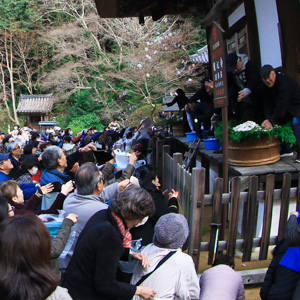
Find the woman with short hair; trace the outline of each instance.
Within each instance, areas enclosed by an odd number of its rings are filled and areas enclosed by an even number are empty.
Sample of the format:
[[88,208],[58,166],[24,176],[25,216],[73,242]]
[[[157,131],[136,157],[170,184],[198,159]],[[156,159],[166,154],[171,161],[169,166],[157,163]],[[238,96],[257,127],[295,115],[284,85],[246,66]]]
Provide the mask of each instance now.
[[[142,188],[135,186],[130,186],[118,195],[116,199],[112,201],[109,208],[99,211],[89,220],[78,239],[75,250],[65,275],[64,286],[67,287],[72,297],[79,300],[84,299],[94,300],[131,299],[134,295],[138,295],[144,299],[151,299],[156,295],[154,290],[144,286],[137,287],[120,281],[118,264],[120,260],[128,259],[131,242],[131,238],[130,229],[142,222],[145,217],[154,213],[154,204],[151,196]],[[149,266],[149,262],[146,256],[133,252],[132,257],[141,261],[145,267]]]
[[48,210],[39,210],[38,208],[42,200],[42,195],[48,193],[52,191],[54,187],[51,183],[40,187],[40,191],[37,190],[35,194],[32,195],[28,201],[24,202],[24,195],[19,185],[16,181],[11,180],[7,180],[0,183],[0,196],[6,198],[11,206],[14,207],[14,211],[16,215],[23,215],[30,212],[38,215],[41,214],[58,214],[58,210],[61,210],[63,207],[63,203],[67,195],[73,188],[72,182],[71,181],[61,186],[61,190],[58,194],[55,200]]

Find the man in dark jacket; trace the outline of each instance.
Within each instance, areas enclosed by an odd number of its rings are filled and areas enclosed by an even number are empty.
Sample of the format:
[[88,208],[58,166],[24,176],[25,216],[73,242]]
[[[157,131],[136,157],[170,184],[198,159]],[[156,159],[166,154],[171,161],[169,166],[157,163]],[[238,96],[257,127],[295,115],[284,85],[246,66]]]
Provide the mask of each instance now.
[[199,138],[202,138],[202,125],[204,129],[204,130],[208,131],[210,129],[211,125],[211,118],[213,115],[214,111],[214,107],[213,102],[202,102],[200,103],[189,100],[188,105],[188,107],[190,111],[193,118],[193,126],[196,133]]
[[[300,86],[291,78],[283,74],[276,72],[271,65],[264,65],[261,69],[261,76],[265,85],[263,92],[263,100],[265,119],[262,124],[266,129],[270,129],[277,123],[282,124],[292,120],[292,123],[298,146],[298,154],[296,160],[296,162],[300,163]],[[290,149],[286,149],[282,156],[289,156],[293,155]]]
[[260,107],[261,103],[259,99],[263,85],[262,81],[259,75],[259,71],[255,64],[249,60],[247,55],[231,53],[226,56],[226,64],[228,84],[229,108],[229,117],[239,120],[247,121],[250,119],[258,122],[262,122],[262,116],[258,113],[262,111]]
[[175,104],[176,103],[178,104],[179,110],[183,112],[182,114],[183,118],[183,126],[184,132],[188,132],[189,130],[186,113],[184,109],[185,105],[188,103],[188,99],[185,95],[185,92],[181,89],[177,89],[175,92],[176,97],[170,102],[169,103],[165,103],[162,105],[166,105],[169,107]]
[[22,152],[22,150],[20,146],[17,141],[12,141],[6,145],[6,150],[8,154],[9,152],[9,156],[8,158],[10,159],[13,166],[13,167],[9,174],[10,177],[15,180],[19,178],[22,174],[21,169],[21,159],[20,159]]

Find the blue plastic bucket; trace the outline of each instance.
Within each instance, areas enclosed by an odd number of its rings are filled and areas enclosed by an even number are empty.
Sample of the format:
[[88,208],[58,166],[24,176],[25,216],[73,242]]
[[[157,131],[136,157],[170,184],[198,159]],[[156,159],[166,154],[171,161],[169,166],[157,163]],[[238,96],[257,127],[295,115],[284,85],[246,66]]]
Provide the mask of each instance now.
[[187,132],[189,133],[185,133],[187,138],[188,143],[189,142],[193,142],[197,137],[196,133],[194,132]]
[[211,138],[207,139],[202,140],[204,141],[206,150],[218,150],[220,148],[220,144],[217,142],[217,138]]
[[48,230],[51,236],[52,237],[54,238],[57,234],[62,223],[63,222],[55,221],[50,221],[52,222],[48,222],[44,223]]

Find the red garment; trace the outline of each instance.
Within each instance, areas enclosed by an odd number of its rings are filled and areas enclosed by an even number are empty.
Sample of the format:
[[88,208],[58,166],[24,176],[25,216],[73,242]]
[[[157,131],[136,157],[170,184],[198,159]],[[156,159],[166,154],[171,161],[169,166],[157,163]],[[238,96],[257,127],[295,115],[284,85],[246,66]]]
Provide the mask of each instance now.
[[32,176],[32,179],[37,182],[39,183],[41,178],[41,174],[42,174],[41,170],[39,169],[36,174]]
[[82,137],[82,132],[80,133],[75,137],[72,137],[73,144],[74,143],[75,143],[79,142]]
[[119,229],[123,236],[123,247],[126,248],[130,248],[131,246],[132,236],[129,230],[130,229],[125,229],[125,226],[122,220],[113,212],[112,211],[112,215],[115,220],[117,223]]

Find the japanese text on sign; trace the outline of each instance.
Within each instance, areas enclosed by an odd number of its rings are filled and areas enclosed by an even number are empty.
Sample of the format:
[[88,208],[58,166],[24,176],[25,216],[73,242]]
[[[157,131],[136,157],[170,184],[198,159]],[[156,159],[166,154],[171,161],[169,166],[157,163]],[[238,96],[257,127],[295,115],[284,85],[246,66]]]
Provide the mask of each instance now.
[[210,45],[212,50],[211,54],[212,60],[212,73],[214,84],[214,103],[215,107],[223,107],[228,105],[227,96],[227,78],[226,74],[225,55],[223,39],[222,34],[222,30],[215,24],[212,29],[212,33],[210,41]]

